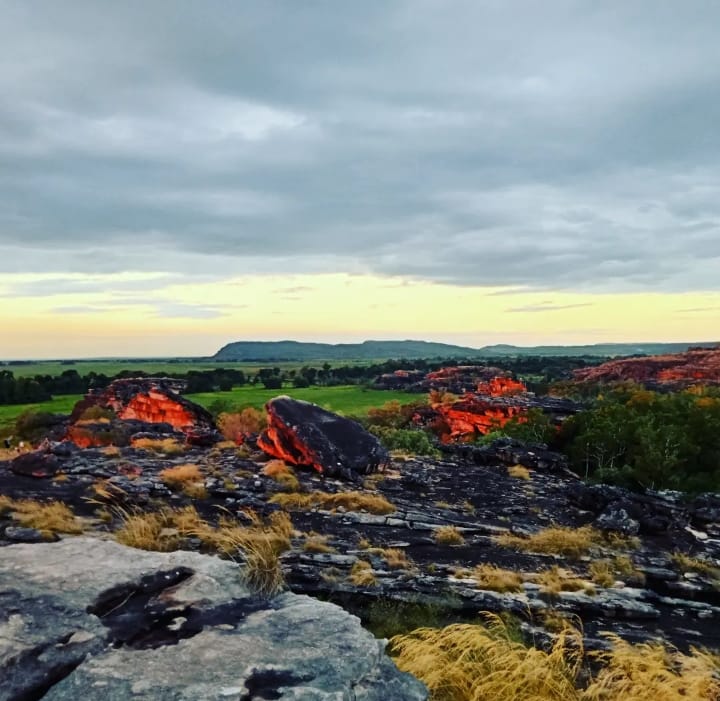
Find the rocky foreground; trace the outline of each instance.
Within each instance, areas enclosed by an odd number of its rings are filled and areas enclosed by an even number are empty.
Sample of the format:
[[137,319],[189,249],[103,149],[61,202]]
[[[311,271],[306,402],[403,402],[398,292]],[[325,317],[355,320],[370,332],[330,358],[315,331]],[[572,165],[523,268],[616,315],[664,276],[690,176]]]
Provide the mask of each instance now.
[[237,564],[193,552],[144,553],[98,537],[77,537],[50,544],[14,545],[3,549],[0,570],[0,700],[41,699],[50,701],[147,699],[151,701],[285,699],[323,701],[351,699],[358,701],[422,701],[428,697],[423,685],[409,675],[400,673],[384,652],[384,645],[360,626],[360,621],[334,605],[286,592],[269,600],[259,599],[243,586]]
[[[71,507],[83,531],[109,540],[129,515],[192,506],[209,524],[229,516],[245,524],[251,511],[261,518],[286,509],[293,523],[289,546],[280,559],[290,590],[339,603],[371,624],[392,610],[453,620],[475,620],[482,611],[510,612],[519,617],[528,636],[542,636],[559,614],[581,620],[588,649],[605,646],[604,631],[612,631],[631,641],[664,640],[683,648],[693,645],[720,647],[720,595],[717,565],[720,554],[720,495],[705,495],[685,502],[679,494],[633,494],[614,487],[587,485],[568,471],[557,454],[504,442],[488,448],[458,447],[441,459],[415,458],[392,461],[385,471],[367,478],[362,488],[306,470],[291,470],[261,454],[223,444],[212,449],[189,446],[170,456],[148,448],[80,449],[66,442],[0,466],[0,493],[16,503],[21,499],[57,500]],[[6,545],[61,537],[34,527],[10,504],[0,517],[0,543]],[[169,520],[152,547],[206,550],[202,540],[183,532]],[[164,470],[194,465],[200,482],[182,485],[169,483]],[[491,564],[517,576],[509,586],[502,586],[476,567]],[[59,546],[27,546],[39,563]],[[557,538],[548,544],[528,539],[549,529]],[[584,543],[565,542],[568,533],[583,534]],[[93,558],[99,570],[104,567],[101,556]],[[80,550],[92,541],[76,541]]]

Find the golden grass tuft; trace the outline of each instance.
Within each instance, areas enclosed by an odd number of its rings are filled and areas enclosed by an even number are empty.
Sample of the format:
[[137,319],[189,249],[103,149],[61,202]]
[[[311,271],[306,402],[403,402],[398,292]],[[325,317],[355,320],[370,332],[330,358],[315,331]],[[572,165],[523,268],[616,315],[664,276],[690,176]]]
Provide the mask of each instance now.
[[718,655],[692,648],[690,654],[683,654],[657,643],[631,644],[614,635],[607,635],[613,646],[610,651],[593,653],[593,657],[603,665],[585,692],[580,695],[581,701],[604,701],[608,700],[643,701],[654,699],[665,701],[716,701],[720,696],[720,679],[718,675],[720,660]]
[[408,569],[413,566],[410,560],[409,560],[405,551],[398,548],[387,548],[382,550],[382,556],[387,565],[390,569]]
[[269,501],[289,510],[305,510],[317,507],[330,510],[339,508],[343,508],[347,511],[366,511],[370,513],[382,515],[392,513],[397,509],[381,495],[369,494],[356,491],[350,492],[340,492],[333,494],[318,492],[307,494],[275,494]]
[[441,526],[434,531],[433,538],[438,545],[465,545],[465,540],[461,532],[454,526]]
[[357,586],[374,586],[377,582],[370,563],[362,560],[357,560],[352,567],[349,578],[352,583]]
[[540,585],[542,592],[552,596],[556,596],[562,592],[570,592],[581,591],[592,596],[596,593],[593,585],[576,576],[572,572],[562,569],[557,566],[553,566],[547,570],[537,573],[533,578],[536,583]]
[[390,642],[390,650],[399,668],[416,676],[430,689],[432,699],[439,701],[565,701],[578,698],[574,683],[580,667],[582,638],[570,630],[561,632],[549,653],[533,648],[529,648],[513,640],[507,627],[498,616],[487,615],[487,625],[455,624],[441,629],[421,628],[408,634],[393,637]]
[[0,512],[9,511],[11,518],[22,526],[38,530],[44,537],[48,538],[58,533],[71,534],[79,534],[83,532],[83,526],[68,506],[60,502],[54,501],[44,503],[30,499],[14,500],[5,498],[0,504]]
[[164,469],[159,473],[159,477],[164,484],[174,487],[179,487],[188,482],[195,482],[203,480],[203,475],[198,465],[193,463],[188,463],[175,466]]
[[306,552],[317,553],[328,553],[335,552],[335,549],[328,544],[329,537],[318,534],[307,534],[303,547]]
[[720,696],[720,680],[717,675],[719,660],[717,656],[694,648],[688,656],[658,644],[632,645],[616,636],[608,636],[612,646],[609,652],[591,653],[601,667],[590,679],[580,674],[583,656],[582,635],[571,621],[556,615],[550,617],[558,636],[549,651],[528,647],[513,639],[510,632],[499,616],[486,614],[486,625],[455,624],[441,629],[423,628],[391,638],[390,650],[399,668],[416,676],[429,687],[433,701],[647,701],[651,699],[666,701],[716,701]]
[[481,564],[476,566],[471,575],[476,581],[478,588],[488,590],[499,592],[519,592],[523,590],[522,584],[524,579],[520,573],[510,570],[505,569],[489,564]]
[[589,571],[592,581],[602,587],[609,588],[615,584],[615,569],[611,561],[606,559],[601,560],[595,560],[590,564]]
[[284,587],[284,579],[279,558],[280,554],[290,548],[290,536],[293,531],[292,523],[287,513],[275,512],[265,521],[252,511],[247,513],[251,521],[249,526],[242,526],[229,517],[221,518],[216,528],[202,519],[194,507],[188,506],[177,510],[168,509],[150,513],[133,513],[121,512],[123,524],[115,533],[116,540],[126,545],[147,550],[166,551],[176,549],[183,537],[196,537],[208,548],[230,557],[241,553],[245,561],[243,577],[248,587],[258,594],[264,596],[272,596]]
[[682,573],[692,572],[704,575],[714,579],[720,579],[720,568],[719,568],[704,560],[690,556],[680,552],[675,552],[670,556],[672,561]]
[[182,455],[185,451],[185,446],[181,443],[171,438],[162,439],[140,438],[132,442],[133,447],[169,456]]
[[507,472],[509,476],[515,478],[525,480],[531,480],[531,473],[529,469],[521,465],[517,464],[507,468]]
[[593,546],[602,541],[602,535],[596,530],[589,526],[578,528],[572,528],[553,526],[544,529],[528,537],[522,537],[505,534],[496,537],[495,542],[504,547],[530,552],[545,554],[555,554],[573,558],[579,558],[587,554]]

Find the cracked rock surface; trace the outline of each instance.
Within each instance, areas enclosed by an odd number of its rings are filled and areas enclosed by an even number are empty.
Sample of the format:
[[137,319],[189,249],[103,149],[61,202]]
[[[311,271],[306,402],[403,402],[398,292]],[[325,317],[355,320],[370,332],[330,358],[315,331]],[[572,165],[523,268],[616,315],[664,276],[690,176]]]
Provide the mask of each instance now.
[[0,701],[61,700],[114,701],[129,699],[176,700],[230,700],[279,699],[311,701],[422,701],[428,697],[423,685],[410,676],[399,672],[384,652],[384,644],[362,628],[358,619],[334,605],[289,592],[264,602],[246,591],[235,563],[188,551],[161,553],[139,551],[96,537],[75,537],[54,543],[10,545],[2,549],[0,564]]

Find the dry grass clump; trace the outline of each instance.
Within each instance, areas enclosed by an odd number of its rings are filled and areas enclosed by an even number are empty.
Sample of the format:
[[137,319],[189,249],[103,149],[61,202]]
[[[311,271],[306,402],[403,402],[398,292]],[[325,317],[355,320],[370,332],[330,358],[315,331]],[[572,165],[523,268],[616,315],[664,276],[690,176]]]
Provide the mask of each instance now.
[[210,549],[230,557],[241,553],[245,561],[243,577],[248,587],[262,596],[272,596],[284,587],[284,579],[278,555],[290,548],[290,536],[294,530],[288,514],[275,512],[264,522],[255,512],[246,512],[251,522],[249,526],[243,526],[228,517],[220,519],[218,526],[214,527],[201,518],[193,506],[176,510],[168,509],[150,513],[134,513],[121,512],[123,524],[115,533],[115,539],[126,545],[147,550],[166,551],[176,549],[183,537],[196,537]]
[[357,491],[350,492],[340,492],[333,494],[318,492],[307,494],[275,494],[269,501],[289,510],[305,510],[317,507],[327,509],[343,508],[347,511],[366,511],[370,513],[382,515],[392,513],[397,509],[381,495],[368,494]]
[[478,588],[488,590],[499,592],[518,592],[522,591],[523,578],[521,574],[514,571],[501,568],[494,565],[484,563],[475,567],[472,574],[477,584]]
[[719,568],[704,560],[696,558],[680,552],[675,552],[670,557],[674,564],[680,569],[682,573],[692,572],[708,576],[714,579],[720,579],[720,568]]
[[641,542],[639,538],[635,536],[631,536],[616,532],[611,531],[604,534],[603,535],[604,544],[615,550],[634,550],[640,547]]
[[574,529],[565,527],[553,526],[544,529],[528,537],[521,537],[505,534],[496,537],[495,542],[502,546],[524,551],[545,554],[555,554],[575,558],[581,557],[589,552],[592,546],[602,541],[602,535],[596,530],[589,526]]
[[335,549],[328,544],[329,537],[317,534],[307,534],[303,547],[306,552],[317,553],[328,553],[335,552]]
[[203,479],[203,475],[198,465],[193,463],[188,463],[175,466],[164,469],[159,473],[159,477],[166,485],[174,487],[179,487],[188,482],[196,482]]
[[202,499],[207,498],[208,494],[204,484],[204,477],[198,465],[192,463],[188,463],[164,469],[159,474],[160,480],[169,487],[176,489],[181,489],[188,497]]
[[79,534],[83,532],[83,526],[68,506],[60,502],[54,501],[44,503],[30,499],[14,500],[7,497],[0,497],[0,513],[9,512],[12,519],[24,527],[36,529],[46,538],[51,538],[55,533],[74,534]]
[[720,696],[720,679],[717,672],[720,667],[720,656],[692,648],[688,655],[667,648],[660,644],[650,643],[633,645],[614,635],[607,635],[613,645],[611,651],[594,653],[593,657],[602,664],[601,669],[585,691],[579,695],[580,701],[644,701],[653,699],[664,701],[716,701]]
[[565,701],[578,698],[574,683],[580,667],[582,638],[571,630],[561,632],[549,653],[533,648],[529,648],[513,640],[506,625],[498,616],[487,615],[488,625],[455,624],[441,629],[421,628],[408,634],[392,637],[390,650],[399,668],[416,676],[427,685],[434,701]]
[[612,587],[615,583],[615,569],[611,561],[604,559],[602,560],[595,560],[590,564],[589,571],[592,581],[601,587],[608,588]]
[[717,675],[718,656],[694,648],[688,656],[658,644],[632,645],[615,636],[609,636],[613,648],[609,652],[592,653],[600,666],[599,671],[584,684],[580,675],[583,656],[582,635],[572,622],[556,616],[557,638],[549,651],[527,647],[513,639],[507,627],[498,616],[487,614],[487,625],[456,624],[441,629],[423,628],[391,638],[390,650],[399,668],[421,679],[429,687],[433,701],[647,701],[716,701],[720,696],[720,680]]
[[454,526],[441,526],[434,531],[433,538],[438,545],[461,545],[465,544],[465,540],[461,532]]
[[391,569],[409,569],[412,565],[411,561],[409,560],[405,551],[398,548],[385,548],[387,549],[382,549],[381,554],[387,565]]
[[517,464],[507,468],[507,472],[510,477],[516,478],[524,480],[531,480],[531,473],[529,469],[521,465]]
[[185,451],[185,446],[176,440],[171,438],[162,439],[140,438],[132,442],[133,447],[169,456],[182,455]]
[[100,449],[102,453],[107,457],[121,457],[121,451],[119,447],[115,446],[105,446]]
[[350,573],[349,578],[352,583],[357,586],[374,586],[377,582],[370,563],[362,560],[357,560],[353,566]]
[[262,474],[269,477],[275,481],[287,492],[295,492],[300,488],[300,484],[297,478],[293,472],[285,462],[281,460],[271,460],[262,468]]
[[533,578],[536,583],[540,585],[542,592],[552,596],[556,596],[562,592],[567,592],[582,591],[587,594],[594,595],[595,591],[594,587],[589,583],[574,575],[572,572],[553,566],[547,570],[537,573]]

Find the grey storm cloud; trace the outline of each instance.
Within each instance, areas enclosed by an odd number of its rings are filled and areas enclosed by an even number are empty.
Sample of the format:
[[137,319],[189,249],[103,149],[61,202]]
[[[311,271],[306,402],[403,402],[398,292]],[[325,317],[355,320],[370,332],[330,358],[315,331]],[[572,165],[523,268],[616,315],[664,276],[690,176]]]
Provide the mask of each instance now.
[[271,271],[379,273],[465,285],[545,289],[689,291],[720,289],[720,90],[720,5],[710,2],[553,0],[549,2],[484,0],[372,0],[362,3],[218,0],[212,4],[130,0],[122,3],[0,0],[3,59],[0,70],[0,272],[104,273],[152,271],[211,280]]

